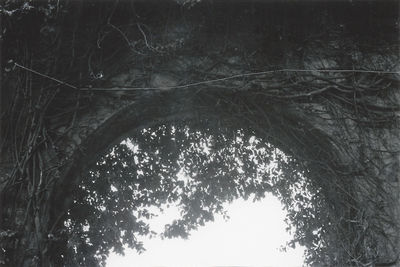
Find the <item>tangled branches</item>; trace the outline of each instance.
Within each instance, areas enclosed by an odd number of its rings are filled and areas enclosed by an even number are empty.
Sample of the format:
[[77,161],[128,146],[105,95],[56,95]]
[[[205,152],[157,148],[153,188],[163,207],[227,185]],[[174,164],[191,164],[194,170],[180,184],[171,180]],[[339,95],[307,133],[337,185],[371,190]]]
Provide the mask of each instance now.
[[[289,218],[298,230],[294,241],[309,247],[307,262],[359,266],[396,260],[398,231],[393,212],[397,209],[395,195],[398,184],[397,172],[399,168],[398,122],[399,104],[398,44],[392,45],[393,26],[387,26],[388,37],[382,36],[379,45],[367,38],[354,23],[331,15],[330,19],[341,23],[325,23],[327,30],[311,19],[307,21],[297,14],[297,21],[290,21],[292,9],[258,6],[254,3],[245,7],[232,5],[229,9],[216,5],[197,4],[189,11],[166,5],[165,9],[147,4],[113,2],[102,5],[76,4],[74,13],[70,7],[43,8],[39,5],[19,13],[23,20],[8,18],[6,23],[10,29],[24,29],[6,32],[5,49],[15,63],[13,71],[4,75],[8,87],[13,89],[4,97],[9,100],[2,118],[1,216],[0,237],[8,254],[3,256],[18,266],[28,259],[38,265],[45,265],[46,260],[61,265],[61,256],[70,239],[65,232],[65,215],[71,203],[51,203],[57,180],[76,189],[76,179],[61,174],[72,161],[65,148],[73,143],[76,154],[85,154],[78,127],[90,129],[82,138],[90,139],[93,130],[84,116],[100,116],[101,107],[109,103],[117,112],[122,103],[131,106],[143,104],[143,112],[162,103],[166,105],[158,107],[159,112],[187,103],[207,113],[202,117],[230,117],[231,128],[236,128],[235,122],[244,121],[261,136],[297,159],[296,163],[287,163],[287,171],[278,191],[289,210]],[[290,168],[290,164],[301,167],[315,191],[315,198],[307,198],[314,206],[305,205],[294,208],[290,186],[299,176]],[[303,35],[288,29],[300,22],[316,26]],[[287,19],[279,28],[273,20],[279,20],[282,11]],[[27,39],[24,30],[38,34]],[[300,194],[295,194],[297,200],[306,197]],[[162,115],[154,121],[168,119]],[[210,23],[205,14],[212,14]],[[72,202],[75,195],[66,197]],[[381,32],[379,28],[372,28],[374,32]]]

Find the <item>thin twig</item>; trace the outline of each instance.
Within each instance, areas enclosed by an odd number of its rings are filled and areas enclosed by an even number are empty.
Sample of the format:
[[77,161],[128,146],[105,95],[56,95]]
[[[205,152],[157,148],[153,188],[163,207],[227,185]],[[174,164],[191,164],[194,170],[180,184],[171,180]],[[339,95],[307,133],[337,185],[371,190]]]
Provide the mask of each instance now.
[[137,23],[137,26],[138,28],[142,34],[143,35],[146,47],[147,47],[151,50],[155,50],[156,49],[152,47],[148,42],[146,34],[144,32],[139,23]]
[[[327,73],[325,72],[334,73],[363,73],[386,74],[400,74],[400,71],[390,71],[368,70],[361,70],[339,69],[325,70],[327,69],[312,69],[308,70],[302,69],[280,69],[276,70],[273,70],[257,72],[239,74],[216,79],[207,80],[203,81],[186,84],[182,85],[166,87],[121,87],[117,86],[108,88],[90,88],[88,87],[80,88],[81,91],[123,91],[146,90],[164,90],[177,89],[184,88],[213,83],[235,79],[240,78],[263,75],[282,72],[318,72]],[[79,89],[79,88],[71,84],[57,79],[21,65],[17,63],[14,63],[16,67],[18,67],[43,77],[47,78],[56,82],[74,89]]]
[[109,22],[108,25],[109,25],[120,33],[127,43],[128,43],[129,47],[132,47],[133,46],[131,42],[127,37],[124,32],[114,25]]
[[17,63],[14,63],[15,66],[30,72],[40,76],[54,81],[60,84],[67,86],[76,90],[78,90],[78,87],[75,86],[52,77],[41,73],[32,69],[21,65]]
[[124,91],[147,90],[167,90],[184,88],[213,83],[229,80],[246,77],[256,76],[269,74],[283,72],[319,72],[326,73],[324,72],[337,73],[344,73],[348,72],[357,73],[363,73],[386,74],[400,74],[400,72],[388,71],[366,70],[358,70],[342,69],[344,70],[337,69],[333,70],[317,69],[312,69],[308,70],[302,69],[281,69],[277,70],[274,70],[257,72],[240,74],[225,77],[221,78],[208,80],[186,84],[182,85],[166,87],[136,87],[116,86],[108,88],[82,88],[79,90],[88,91]]

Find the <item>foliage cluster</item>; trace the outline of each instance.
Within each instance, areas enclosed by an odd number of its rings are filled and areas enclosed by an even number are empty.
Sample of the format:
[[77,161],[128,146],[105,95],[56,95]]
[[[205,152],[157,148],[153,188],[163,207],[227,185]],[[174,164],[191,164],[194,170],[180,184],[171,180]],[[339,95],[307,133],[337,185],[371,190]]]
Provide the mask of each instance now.
[[[6,68],[3,77],[14,91],[3,94],[3,103],[10,103],[2,118],[2,154],[8,154],[13,169],[7,181],[1,180],[1,198],[7,199],[6,208],[0,209],[2,220],[1,243],[24,249],[21,244],[34,235],[42,252],[49,246],[58,264],[95,266],[103,262],[111,249],[122,252],[124,244],[142,250],[135,236],[153,234],[147,224],[149,206],[167,203],[180,205],[182,218],[167,226],[164,236],[188,236],[190,231],[212,219],[214,213],[223,212],[222,203],[238,197],[248,197],[254,193],[257,199],[267,192],[277,194],[288,210],[288,223],[294,227],[294,240],[288,245],[299,243],[308,247],[307,262],[331,265],[359,265],[375,262],[380,250],[375,241],[377,235],[386,235],[380,221],[388,222],[384,207],[388,202],[379,175],[385,171],[381,163],[382,154],[397,153],[390,148],[382,149],[364,141],[393,127],[398,104],[390,97],[398,82],[392,67],[399,61],[394,57],[388,60],[384,54],[394,54],[398,46],[391,44],[393,36],[379,27],[370,27],[377,22],[387,23],[386,31],[393,32],[393,15],[385,22],[377,16],[342,25],[327,21],[333,17],[318,16],[304,21],[288,20],[294,14],[311,14],[314,9],[258,8],[254,3],[242,10],[240,6],[208,5],[208,1],[191,16],[198,24],[193,29],[180,8],[135,2],[130,3],[108,2],[101,5],[64,2],[19,2],[7,1],[1,11],[3,15],[4,56],[0,59]],[[68,135],[79,115],[89,110],[95,91],[77,89],[104,85],[110,77],[107,71],[121,64],[119,54],[129,54],[135,66],[150,74],[175,55],[179,49],[182,57],[198,55],[214,61],[185,70],[185,83],[208,79],[220,79],[215,88],[232,92],[236,90],[247,91],[235,99],[241,116],[257,120],[253,126],[267,128],[277,124],[282,136],[296,140],[301,132],[312,135],[312,131],[290,118],[284,120],[291,125],[281,125],[277,122],[261,125],[260,121],[283,120],[283,113],[274,119],[265,114],[267,104],[276,103],[309,111],[310,118],[316,114],[327,124],[344,131],[333,141],[350,158],[358,155],[356,169],[332,169],[326,158],[293,158],[283,154],[250,129],[234,129],[217,125],[210,127],[210,122],[176,122],[145,129],[101,158],[77,188],[74,202],[62,220],[63,227],[56,227],[59,218],[48,218],[50,204],[47,197],[63,166],[57,160],[65,156],[65,151],[58,151],[57,143]],[[275,72],[277,58],[314,70],[295,70],[290,73]],[[272,70],[253,76],[247,74],[239,79],[223,79],[225,75],[250,68]],[[320,139],[306,144],[301,148],[320,154],[327,147],[320,147]],[[335,13],[339,21],[353,21],[352,12]],[[44,237],[39,226],[42,221],[55,226]],[[237,38],[238,28],[243,32],[252,29],[252,40]],[[318,166],[323,170],[311,179],[309,166]],[[152,93],[140,91],[127,96],[132,100],[141,94],[147,97]],[[371,188],[376,191],[376,199],[366,199]],[[377,14],[383,10],[372,7],[362,9]],[[197,1],[177,1],[195,7]],[[301,24],[300,31],[287,29]],[[346,39],[355,34],[359,42]],[[49,168],[43,164],[52,161],[57,162]],[[258,19],[265,16],[268,11],[270,21]],[[253,97],[253,102],[246,102],[245,95]],[[294,61],[296,52],[303,61]],[[327,25],[331,26],[329,34],[324,31]],[[74,86],[62,82],[74,80]],[[361,69],[360,73],[353,73],[351,69]],[[358,7],[351,5],[353,11]]]
[[147,223],[152,214],[149,208],[153,206],[162,208],[163,204],[176,205],[181,209],[181,218],[166,226],[163,236],[187,238],[191,231],[213,219],[216,213],[224,214],[223,204],[240,197],[260,199],[267,193],[273,193],[281,198],[289,212],[288,227],[296,231],[296,239],[290,243],[312,244],[321,238],[318,233],[321,229],[315,221],[315,216],[319,216],[324,208],[323,199],[304,177],[304,172],[295,160],[254,135],[252,131],[247,129],[209,128],[210,123],[198,122],[178,122],[144,129],[134,137],[116,146],[106,155],[102,157],[82,181],[77,197],[69,213],[67,222],[69,251],[76,265],[97,265],[99,259],[104,260],[112,248],[117,252],[122,253],[124,244],[141,251],[144,247],[136,241],[137,235],[149,235],[153,234]]

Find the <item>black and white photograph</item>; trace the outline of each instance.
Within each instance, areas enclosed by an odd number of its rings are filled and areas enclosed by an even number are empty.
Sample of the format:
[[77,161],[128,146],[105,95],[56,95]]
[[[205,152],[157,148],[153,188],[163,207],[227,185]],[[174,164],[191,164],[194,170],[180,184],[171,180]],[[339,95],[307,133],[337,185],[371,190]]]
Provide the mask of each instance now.
[[400,0],[1,0],[0,9],[0,267],[370,267],[400,267]]

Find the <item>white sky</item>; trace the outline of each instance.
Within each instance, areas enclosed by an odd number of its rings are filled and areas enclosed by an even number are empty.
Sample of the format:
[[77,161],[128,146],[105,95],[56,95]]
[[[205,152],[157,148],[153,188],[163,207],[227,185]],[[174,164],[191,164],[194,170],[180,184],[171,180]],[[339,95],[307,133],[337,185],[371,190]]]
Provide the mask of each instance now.
[[[178,267],[251,266],[262,266],[287,267],[302,266],[304,249],[300,247],[286,252],[279,252],[280,247],[290,240],[290,236],[285,230],[286,226],[284,222],[285,213],[282,209],[281,203],[271,195],[267,195],[265,199],[259,202],[246,201],[239,199],[226,206],[230,218],[227,222],[220,216],[216,216],[215,221],[207,224],[191,234],[188,240],[178,239],[164,239],[156,238],[143,240],[146,251],[140,255],[132,250],[126,250],[125,256],[111,254],[107,262],[107,267]],[[151,225],[154,230],[161,232],[164,225],[170,223],[178,214],[177,208],[170,208],[162,215],[153,219]]]

